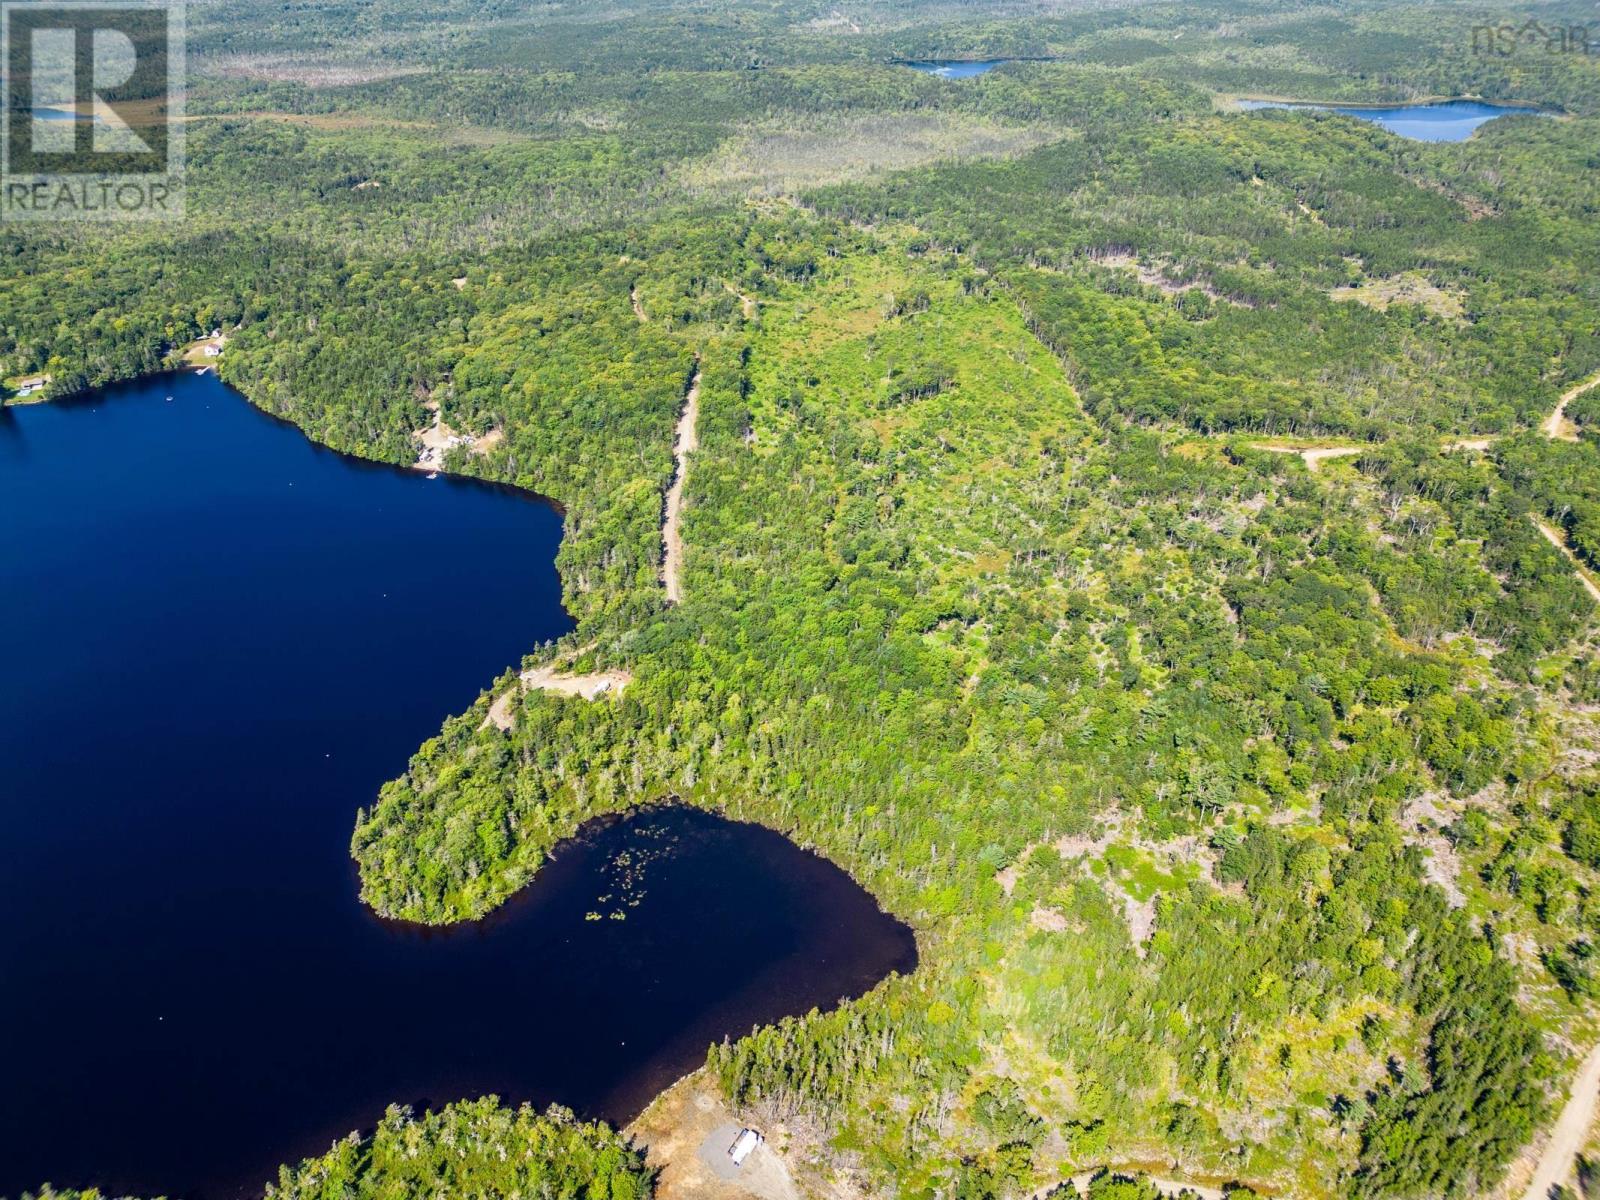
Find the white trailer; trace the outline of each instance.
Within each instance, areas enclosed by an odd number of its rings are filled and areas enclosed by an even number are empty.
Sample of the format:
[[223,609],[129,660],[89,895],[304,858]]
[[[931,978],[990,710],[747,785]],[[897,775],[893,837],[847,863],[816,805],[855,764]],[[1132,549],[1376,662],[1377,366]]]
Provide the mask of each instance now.
[[735,1167],[741,1166],[748,1157],[764,1140],[761,1134],[752,1128],[744,1128],[727,1151]]

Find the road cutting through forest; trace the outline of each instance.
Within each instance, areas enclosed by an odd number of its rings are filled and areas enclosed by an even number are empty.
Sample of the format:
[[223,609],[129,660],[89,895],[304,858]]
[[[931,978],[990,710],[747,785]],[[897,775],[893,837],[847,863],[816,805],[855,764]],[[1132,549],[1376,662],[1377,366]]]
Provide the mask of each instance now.
[[1566,1182],[1574,1172],[1576,1159],[1586,1143],[1600,1100],[1600,1044],[1596,1044],[1579,1066],[1569,1098],[1552,1129],[1550,1138],[1540,1155],[1532,1177],[1523,1194],[1523,1200],[1548,1200],[1555,1186]]
[[1362,453],[1368,446],[1306,447],[1280,444],[1264,443],[1256,445],[1257,449],[1274,453],[1294,454],[1302,458],[1309,470],[1315,471],[1319,463],[1328,459],[1351,456]]
[[663,537],[664,548],[663,577],[667,603],[677,605],[683,598],[682,579],[683,545],[681,533],[681,518],[689,455],[698,448],[697,425],[701,370],[698,355],[677,427],[674,449],[675,464],[674,477],[666,498]]
[[1569,546],[1565,537],[1561,532],[1534,514],[1529,515],[1543,536],[1568,560],[1580,582],[1593,599],[1600,603],[1600,587]]
[[1578,441],[1577,427],[1565,415],[1567,405],[1584,393],[1600,385],[1600,374],[1596,377],[1574,387],[1562,395],[1558,404],[1542,424],[1541,429],[1547,437],[1558,440]]

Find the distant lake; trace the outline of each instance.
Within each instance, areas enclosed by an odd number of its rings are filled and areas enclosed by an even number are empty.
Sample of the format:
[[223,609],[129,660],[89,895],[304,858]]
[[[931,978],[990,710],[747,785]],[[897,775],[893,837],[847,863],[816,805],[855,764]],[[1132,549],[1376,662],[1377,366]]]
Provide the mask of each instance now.
[[949,79],[964,79],[981,75],[1014,60],[1007,57],[987,60],[903,60],[897,64],[911,69]]
[[1308,103],[1250,100],[1240,100],[1239,108],[1250,111],[1268,108],[1287,109],[1303,109],[1338,113],[1374,123],[1399,136],[1427,142],[1457,142],[1465,140],[1479,127],[1487,122],[1506,115],[1549,115],[1539,110],[1521,106],[1466,100],[1455,100],[1437,103],[1380,107],[1323,105]]
[[160,377],[67,402],[0,410],[0,764],[0,912],[0,1196],[52,1183],[213,1200],[256,1194],[275,1171],[378,1119],[389,1102],[436,1104],[491,1092],[623,1121],[702,1058],[710,1041],[861,992],[917,961],[913,936],[838,868],[771,831],[686,809],[660,809],[585,827],[513,902],[480,923],[435,930],[380,920],[360,904],[348,849],[355,815],[419,745],[526,651],[571,629],[553,562],[563,524],[553,505],[511,489],[360,462],[317,447],[207,375]]
[[30,116],[38,120],[51,121],[68,121],[81,120],[87,122],[98,122],[99,118],[91,114],[81,114],[68,110],[44,107],[46,108],[33,108],[28,110]]

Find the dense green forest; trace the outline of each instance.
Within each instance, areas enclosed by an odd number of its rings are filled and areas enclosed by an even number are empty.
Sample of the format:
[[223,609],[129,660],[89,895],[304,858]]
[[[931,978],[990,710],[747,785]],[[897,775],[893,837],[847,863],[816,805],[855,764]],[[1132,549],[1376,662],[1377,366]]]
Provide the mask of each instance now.
[[[1505,11],[1375,0],[1316,10],[1274,2],[1039,6],[1004,3],[621,3],[604,17],[561,6],[397,0],[279,9],[228,0],[192,5],[188,220],[174,229],[0,226],[0,378],[50,375],[50,397],[156,369],[202,332],[227,330],[222,377],[320,442],[387,462],[412,462],[433,411],[464,436],[447,467],[553,496],[567,513],[559,565],[577,632],[512,664],[357,815],[352,843],[365,900],[383,914],[436,923],[474,918],[506,900],[586,818],[672,797],[773,826],[837,860],[918,931],[923,966],[854,1003],[710,1048],[710,1071],[738,1111],[824,1130],[798,1177],[927,1200],[1025,1195],[1103,1167],[1141,1163],[1290,1196],[1459,1197],[1493,1190],[1559,1105],[1600,999],[1600,664],[1584,567],[1600,574],[1600,387],[1570,401],[1571,441],[1542,429],[1563,395],[1600,373],[1600,56],[1521,46],[1505,57],[1474,51],[1473,32]],[[394,1109],[375,1134],[283,1175],[274,1195],[644,1195],[649,1184],[632,1153],[598,1129],[477,1102],[418,1119]],[[1411,143],[1348,116],[1232,108],[1241,94],[1377,101],[1464,93],[1542,103],[1561,116],[1502,118],[1460,144]],[[687,483],[685,600],[663,601],[660,528],[678,411],[699,373],[699,445]],[[507,730],[484,719],[516,670],[559,657],[576,668],[630,671],[627,689],[599,700],[520,692]],[[938,54],[1036,58],[955,82],[891,65]],[[1561,2],[1516,10],[1550,27],[1593,23],[1592,9]],[[1149,1184],[1102,1174],[1090,1200],[1147,1200]],[[470,1132],[467,1159],[433,1152]]]
[[[578,1121],[570,1112],[556,1107],[541,1115],[527,1105],[512,1110],[492,1096],[453,1104],[418,1117],[405,1107],[392,1104],[369,1136],[354,1133],[334,1144],[325,1155],[280,1168],[278,1179],[264,1187],[267,1200],[408,1200],[428,1196],[487,1198],[537,1197],[541,1200],[646,1200],[653,1192],[653,1178],[640,1153],[603,1125]],[[25,1193],[21,1200],[110,1200],[97,1191],[57,1190],[46,1187],[36,1195]]]

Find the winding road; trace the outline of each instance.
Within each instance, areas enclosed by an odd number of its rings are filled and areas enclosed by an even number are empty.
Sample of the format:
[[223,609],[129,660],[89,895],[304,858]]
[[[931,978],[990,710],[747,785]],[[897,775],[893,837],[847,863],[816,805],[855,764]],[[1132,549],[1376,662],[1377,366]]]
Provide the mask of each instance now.
[[1565,411],[1568,404],[1582,394],[1600,385],[1600,375],[1574,387],[1562,395],[1557,406],[1540,426],[1548,438],[1569,441],[1578,441],[1578,435],[1573,423],[1566,418]]
[[[1554,1188],[1570,1179],[1574,1171],[1576,1158],[1583,1148],[1600,1107],[1600,1043],[1581,1062],[1568,1098],[1535,1165],[1534,1173],[1523,1193],[1523,1200],[1548,1200]],[[1578,441],[1576,430],[1565,414],[1567,405],[1582,394],[1600,385],[1600,375],[1563,393],[1557,406],[1539,427],[1552,440]],[[1583,586],[1596,601],[1600,603],[1600,588],[1572,552],[1561,533],[1534,514],[1532,518],[1543,535],[1569,560]]]

